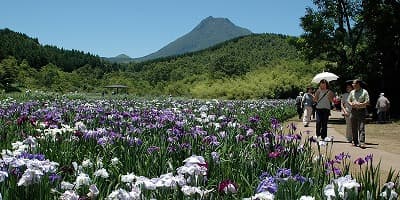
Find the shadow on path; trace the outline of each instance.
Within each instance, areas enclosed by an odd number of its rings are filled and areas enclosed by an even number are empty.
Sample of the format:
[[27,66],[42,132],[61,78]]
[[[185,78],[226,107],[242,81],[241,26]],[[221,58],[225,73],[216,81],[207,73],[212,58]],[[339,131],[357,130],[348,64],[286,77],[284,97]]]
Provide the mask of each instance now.
[[[394,153],[388,152],[378,148],[380,144],[372,141],[368,141],[365,148],[362,148],[354,146],[346,140],[345,136],[338,132],[331,124],[345,124],[345,121],[341,113],[336,111],[332,111],[328,124],[328,137],[333,137],[333,143],[332,154],[335,155],[339,154],[343,152],[351,154],[351,159],[354,160],[358,158],[363,158],[368,155],[372,154],[376,163],[381,160],[380,167],[381,169],[388,172],[391,168],[397,170],[395,171],[400,171],[400,155]],[[308,127],[304,127],[303,122],[297,120],[292,121],[295,123],[298,129],[297,131],[308,134],[311,136],[315,135],[315,120],[311,121]]]

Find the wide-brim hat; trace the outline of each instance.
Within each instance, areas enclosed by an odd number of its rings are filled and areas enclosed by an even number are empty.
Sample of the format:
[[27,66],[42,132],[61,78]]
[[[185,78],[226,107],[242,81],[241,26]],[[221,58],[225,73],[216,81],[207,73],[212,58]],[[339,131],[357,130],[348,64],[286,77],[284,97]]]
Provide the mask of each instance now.
[[[364,81],[361,80],[360,85],[361,87],[365,87],[369,85]],[[352,85],[352,84],[354,80],[348,80],[344,83],[346,83],[346,85]]]

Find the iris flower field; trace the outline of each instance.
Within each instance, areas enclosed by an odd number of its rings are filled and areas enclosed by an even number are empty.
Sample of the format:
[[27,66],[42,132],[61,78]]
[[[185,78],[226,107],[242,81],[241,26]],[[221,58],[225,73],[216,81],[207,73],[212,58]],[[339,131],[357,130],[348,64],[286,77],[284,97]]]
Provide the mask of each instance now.
[[399,191],[399,173],[394,170],[390,171],[385,183],[380,183],[379,162],[370,154],[355,159],[346,152],[336,155],[331,155],[330,148],[335,148],[332,138],[328,138],[324,141],[318,141],[312,132],[299,132],[294,124],[284,125],[284,121],[295,115],[294,100],[250,100],[246,101],[206,100],[175,98],[142,98],[126,96],[110,96],[106,97],[75,94],[61,95],[38,92],[30,92],[25,94],[9,96],[0,95],[0,199],[64,199],[68,200],[101,199],[257,199],[299,199],[303,200],[320,199],[397,199]]

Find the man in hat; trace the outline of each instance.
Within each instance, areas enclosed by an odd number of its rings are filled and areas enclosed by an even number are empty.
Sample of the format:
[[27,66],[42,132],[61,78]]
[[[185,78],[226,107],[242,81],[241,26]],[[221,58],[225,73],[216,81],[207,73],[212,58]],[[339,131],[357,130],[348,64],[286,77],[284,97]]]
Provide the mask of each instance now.
[[299,119],[301,119],[303,112],[302,97],[303,99],[303,92],[299,92],[299,94],[296,98],[296,106]]
[[377,101],[376,105],[378,120],[377,122],[380,123],[385,123],[383,122],[387,121],[387,113],[390,107],[390,103],[388,99],[384,96],[384,93],[380,93],[379,97]]
[[370,103],[368,91],[364,89],[361,86],[362,81],[358,79],[355,79],[352,85],[354,89],[351,91],[348,97],[348,102],[351,107],[351,115],[350,115],[352,127],[353,138],[353,145],[358,146],[362,147],[360,148],[365,148],[365,125],[366,121],[365,119],[367,112],[366,108],[369,104]]

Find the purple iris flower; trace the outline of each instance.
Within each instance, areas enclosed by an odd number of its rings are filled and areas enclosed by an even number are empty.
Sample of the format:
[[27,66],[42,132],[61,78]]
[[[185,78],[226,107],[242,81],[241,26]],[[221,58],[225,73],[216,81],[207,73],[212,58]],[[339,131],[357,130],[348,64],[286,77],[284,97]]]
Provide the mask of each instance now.
[[180,147],[182,150],[191,149],[191,144],[189,143],[183,143],[179,145],[181,146]]
[[168,137],[167,140],[169,143],[173,143],[177,141],[179,139],[176,137]]
[[235,136],[237,142],[243,141],[245,138],[243,135],[240,134]]
[[262,173],[259,177],[260,181],[261,180],[265,179],[270,176],[268,172],[262,172]]
[[97,144],[102,145],[100,146],[104,146],[111,142],[109,139],[110,138],[104,137],[100,138],[97,139]]
[[371,161],[372,163],[373,158],[373,154],[370,154],[365,157],[365,161],[367,162]]
[[41,161],[45,160],[45,155],[41,154],[31,154],[26,152],[22,152],[18,157],[19,158],[23,158],[33,160],[31,159],[36,159]]
[[293,141],[294,137],[294,135],[289,134],[287,135],[286,135],[283,137],[285,141],[289,142]]
[[256,193],[259,193],[267,191],[273,194],[275,194],[278,190],[278,186],[275,182],[275,179],[272,177],[267,177],[260,182],[256,189]]
[[339,154],[340,155],[335,156],[335,159],[339,161],[343,160],[344,159],[350,158],[351,156],[348,152],[346,153],[343,152]]
[[156,146],[152,146],[148,148],[147,151],[150,155],[151,154],[154,152],[158,152],[160,149],[161,148]]
[[332,166],[336,163],[341,163],[339,161],[335,159],[336,160],[330,160],[325,163],[325,166],[328,167]]
[[216,136],[210,135],[211,136],[207,136],[203,138],[203,142],[209,145],[218,146],[220,143],[217,138]]
[[280,126],[280,124],[278,120],[274,118],[273,117],[270,121],[273,129],[278,129]]
[[207,133],[207,131],[204,131],[202,127],[198,126],[193,127],[191,128],[191,132],[194,137],[200,135],[206,135]]
[[45,155],[43,154],[35,154],[35,158],[38,160],[43,161],[45,160]]
[[61,176],[56,174],[57,173],[53,173],[49,175],[49,179],[51,183],[55,183],[54,182],[61,179]]
[[284,178],[291,176],[291,169],[285,168],[282,168],[278,169],[278,170],[276,174],[277,177]]
[[249,122],[254,123],[258,123],[260,121],[260,117],[257,115],[255,116],[253,116],[249,118]]
[[135,136],[134,140],[135,144],[139,146],[142,145],[143,142],[142,141],[140,138],[136,138]]
[[337,167],[333,167],[333,170],[334,174],[338,175],[338,176],[342,175],[342,171],[338,168]]
[[303,183],[307,182],[307,178],[303,176],[299,175],[301,174],[296,174],[293,178],[295,179],[293,180],[299,181],[297,182]]
[[169,153],[176,152],[177,151],[176,147],[172,146],[168,146],[167,149],[168,154]]
[[366,161],[362,158],[361,157],[357,158],[354,162],[356,164],[360,165],[360,168]]

